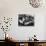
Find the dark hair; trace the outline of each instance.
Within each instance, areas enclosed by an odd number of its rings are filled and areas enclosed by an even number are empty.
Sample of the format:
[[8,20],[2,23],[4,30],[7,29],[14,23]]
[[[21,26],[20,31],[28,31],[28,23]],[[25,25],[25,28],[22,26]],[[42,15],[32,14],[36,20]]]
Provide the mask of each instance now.
[[36,37],[36,35],[33,36]]

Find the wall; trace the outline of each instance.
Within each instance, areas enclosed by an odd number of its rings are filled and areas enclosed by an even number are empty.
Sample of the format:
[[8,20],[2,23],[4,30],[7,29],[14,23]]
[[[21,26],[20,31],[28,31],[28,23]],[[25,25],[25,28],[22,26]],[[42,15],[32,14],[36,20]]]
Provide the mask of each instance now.
[[[2,17],[6,16],[6,17],[12,17],[13,19],[12,25],[10,31],[8,31],[12,36],[15,37],[17,40],[26,40],[29,39],[29,37],[32,37],[35,34],[37,35],[37,37],[39,40],[45,40],[45,35],[46,33],[45,33],[45,28],[44,27],[45,27],[45,21],[44,20],[45,20],[45,16],[44,15],[46,15],[45,11],[46,12],[46,9],[45,6],[43,5],[43,7],[40,7],[40,8],[34,8],[30,6],[29,1],[28,0],[0,0],[0,15]],[[18,14],[24,14],[25,13],[25,14],[31,14],[31,15],[34,15],[35,18],[35,26],[34,27],[20,27],[18,26]],[[0,39],[2,39],[3,38],[4,39],[2,36],[0,36]],[[0,31],[1,32],[0,35],[2,35],[1,33],[2,33],[2,31]],[[45,34],[44,34],[45,33]]]

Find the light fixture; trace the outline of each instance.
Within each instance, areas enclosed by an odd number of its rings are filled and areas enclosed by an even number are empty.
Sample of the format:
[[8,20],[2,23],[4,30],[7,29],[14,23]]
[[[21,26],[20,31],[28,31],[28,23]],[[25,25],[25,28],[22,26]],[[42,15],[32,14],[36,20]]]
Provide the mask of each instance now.
[[37,8],[41,6],[43,2],[43,0],[29,0],[30,5],[35,8]]

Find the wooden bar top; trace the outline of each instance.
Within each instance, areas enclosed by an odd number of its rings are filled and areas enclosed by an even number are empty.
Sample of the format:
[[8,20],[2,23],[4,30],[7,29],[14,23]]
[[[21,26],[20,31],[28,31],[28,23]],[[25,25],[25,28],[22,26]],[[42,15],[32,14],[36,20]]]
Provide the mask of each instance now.
[[24,43],[34,42],[34,43],[38,42],[36,43],[46,43],[46,40],[40,40],[36,41],[30,40],[31,41],[27,40],[9,40],[7,39],[6,41],[14,42],[17,43],[17,42]]
[[42,40],[36,41],[31,40],[33,41],[25,40],[15,40],[12,42],[22,42],[20,43],[25,42],[25,43],[30,42],[34,42],[37,43],[35,42],[42,43],[46,43],[46,40]]

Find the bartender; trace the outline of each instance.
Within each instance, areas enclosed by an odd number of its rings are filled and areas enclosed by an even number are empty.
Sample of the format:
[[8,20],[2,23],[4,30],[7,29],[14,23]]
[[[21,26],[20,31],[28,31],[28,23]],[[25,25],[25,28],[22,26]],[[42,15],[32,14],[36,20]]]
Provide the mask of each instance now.
[[34,41],[37,41],[37,38],[35,34],[33,37],[32,37]]

